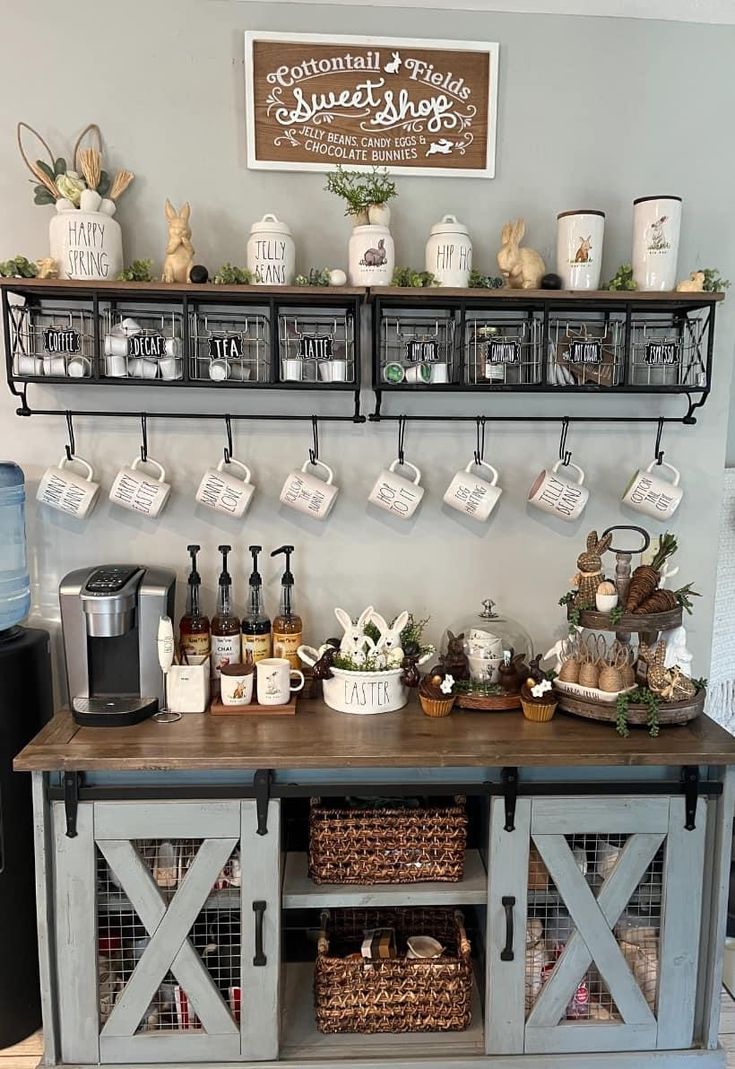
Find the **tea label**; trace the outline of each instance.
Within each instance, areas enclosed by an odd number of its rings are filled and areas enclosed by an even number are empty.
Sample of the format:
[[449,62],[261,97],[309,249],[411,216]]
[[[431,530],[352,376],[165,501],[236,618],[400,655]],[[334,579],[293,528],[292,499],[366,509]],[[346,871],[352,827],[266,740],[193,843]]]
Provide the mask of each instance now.
[[234,334],[221,334],[210,337],[208,345],[209,347],[209,355],[211,359],[242,359],[243,355],[243,341],[241,336]]
[[487,361],[491,363],[504,365],[511,364],[516,364],[520,362],[520,346],[518,342],[512,342],[491,340],[487,343],[486,356]]
[[438,343],[434,340],[423,341],[417,340],[411,340],[406,343],[406,361],[414,363],[427,363],[439,361]]
[[571,341],[569,344],[568,357],[571,362],[578,364],[600,364],[602,359],[602,342],[586,340],[584,341]]
[[304,335],[299,338],[298,345],[298,357],[301,359],[318,360],[329,359],[333,358],[333,344],[332,337],[327,335]]
[[54,354],[75,354],[81,352],[81,341],[79,331],[72,329],[59,329],[50,327],[43,330],[43,345],[45,353]]
[[676,342],[662,342],[660,343],[647,343],[646,348],[645,362],[651,366],[671,366],[677,363],[678,346]]
[[144,358],[148,357],[159,358],[164,356],[166,351],[166,343],[167,339],[164,335],[156,333],[141,333],[128,336],[127,342],[128,357],[139,358]]

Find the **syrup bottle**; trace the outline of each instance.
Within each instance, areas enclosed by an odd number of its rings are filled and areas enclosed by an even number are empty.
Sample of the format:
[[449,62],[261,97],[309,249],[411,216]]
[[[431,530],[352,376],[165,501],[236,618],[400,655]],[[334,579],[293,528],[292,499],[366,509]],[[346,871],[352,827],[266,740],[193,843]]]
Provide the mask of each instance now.
[[179,624],[180,645],[187,656],[206,657],[210,655],[210,622],[208,617],[201,612],[200,605],[200,593],[201,579],[197,569],[197,555],[201,547],[197,545],[187,545],[191,560],[191,569],[188,581],[188,589],[186,611]]
[[252,570],[249,580],[249,601],[248,610],[242,621],[242,635],[243,657],[249,649],[254,662],[270,657],[272,648],[271,621],[264,612],[262,596],[262,581],[258,568],[258,555],[262,550],[262,546],[252,545],[248,547],[252,557]]
[[289,545],[285,545],[271,552],[271,558],[284,553],[286,559],[285,568],[281,583],[281,598],[279,615],[273,620],[273,656],[288,659],[293,668],[300,668],[300,662],[297,653],[298,648],[302,643],[302,619],[293,610],[293,599],[292,590],[294,583],[294,578],[290,568],[290,559],[295,547]]
[[222,666],[229,664],[239,664],[241,659],[240,619],[232,612],[231,590],[232,582],[227,565],[227,559],[232,547],[228,545],[220,545],[218,549],[222,556],[222,570],[219,577],[217,609],[211,624],[211,666],[213,679],[219,680]]

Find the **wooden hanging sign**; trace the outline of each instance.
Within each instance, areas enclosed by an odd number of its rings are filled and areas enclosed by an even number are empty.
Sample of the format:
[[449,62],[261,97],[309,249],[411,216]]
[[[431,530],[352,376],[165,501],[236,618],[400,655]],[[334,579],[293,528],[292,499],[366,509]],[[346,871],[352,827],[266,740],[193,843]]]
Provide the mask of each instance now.
[[499,45],[494,43],[261,32],[245,33],[248,167],[255,169],[311,171],[325,171],[340,163],[347,169],[369,171],[375,166],[388,168],[392,174],[451,175],[462,177],[494,177]]

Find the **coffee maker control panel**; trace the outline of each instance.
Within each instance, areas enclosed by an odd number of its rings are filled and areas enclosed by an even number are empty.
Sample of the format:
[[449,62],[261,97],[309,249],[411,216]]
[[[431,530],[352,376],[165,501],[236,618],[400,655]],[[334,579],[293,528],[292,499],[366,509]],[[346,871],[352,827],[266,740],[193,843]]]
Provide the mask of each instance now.
[[134,576],[141,570],[137,567],[110,565],[95,570],[90,576],[84,588],[84,593],[93,594],[108,595],[117,593],[123,589],[130,580]]

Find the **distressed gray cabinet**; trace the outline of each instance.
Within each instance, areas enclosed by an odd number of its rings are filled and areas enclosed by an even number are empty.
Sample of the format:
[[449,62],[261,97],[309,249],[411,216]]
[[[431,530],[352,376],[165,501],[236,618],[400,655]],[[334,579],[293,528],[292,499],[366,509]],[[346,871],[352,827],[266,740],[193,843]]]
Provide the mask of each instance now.
[[486,1050],[492,1054],[548,1054],[685,1049],[693,1047],[708,803],[698,800],[695,829],[687,831],[683,797],[587,797],[572,793],[568,798],[519,798],[513,831],[507,831],[503,801],[492,804],[489,854],[490,868],[488,921]]
[[279,802],[269,802],[267,834],[257,835],[256,801],[250,800],[80,802],[75,837],[67,837],[64,803],[52,804],[56,915],[61,921],[55,928],[61,1061],[74,1064],[238,1061],[273,1060],[278,1054],[280,943],[280,900]]

